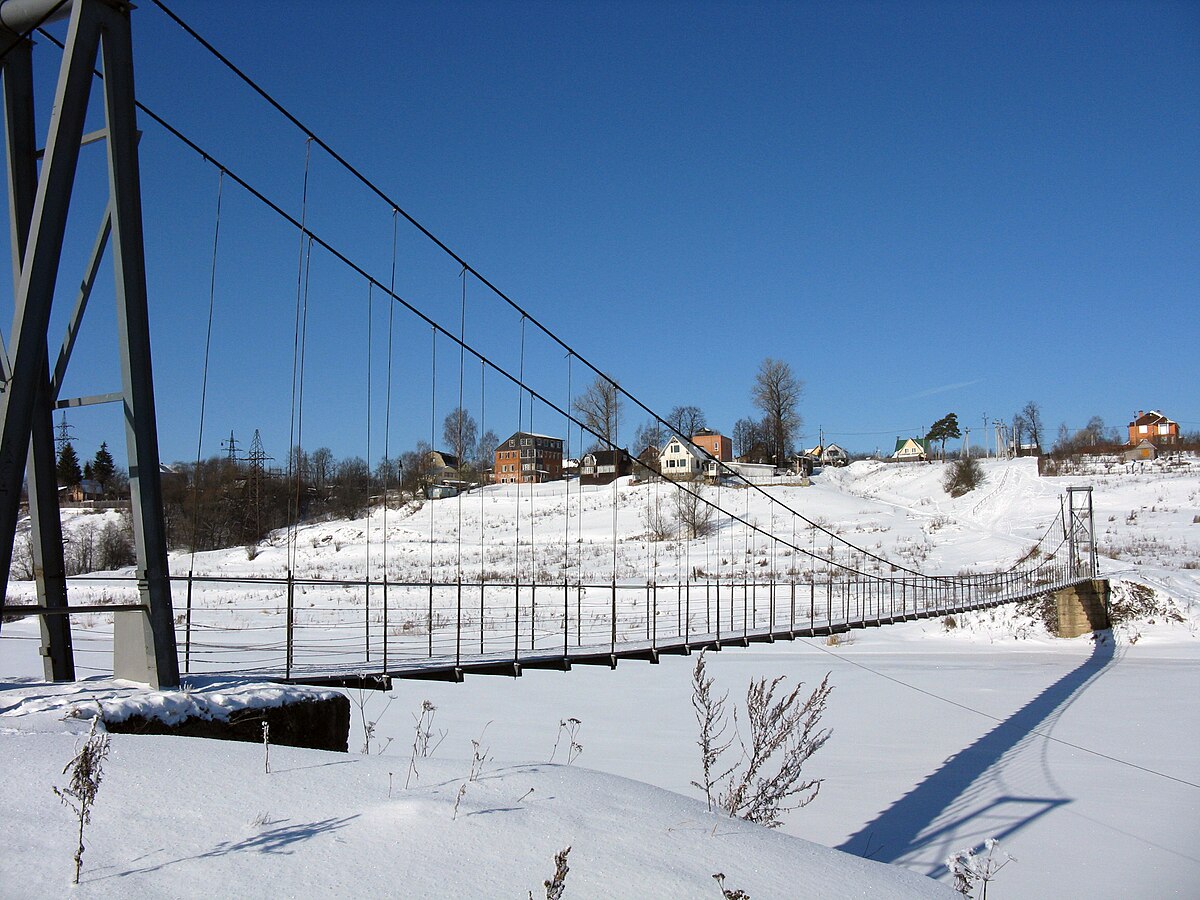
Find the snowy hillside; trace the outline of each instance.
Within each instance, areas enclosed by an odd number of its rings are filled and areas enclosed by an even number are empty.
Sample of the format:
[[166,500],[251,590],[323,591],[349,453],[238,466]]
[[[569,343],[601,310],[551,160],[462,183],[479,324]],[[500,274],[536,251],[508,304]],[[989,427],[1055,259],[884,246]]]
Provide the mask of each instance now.
[[[262,774],[261,749],[118,734],[85,867],[85,892],[186,895],[200,876],[254,895],[381,893],[386,883],[414,896],[536,896],[560,849],[572,845],[566,896],[720,896],[710,875],[724,870],[728,886],[761,897],[936,895],[939,885],[793,842],[787,834],[948,882],[946,856],[994,837],[1014,858],[991,887],[993,896],[1189,896],[1200,881],[1200,761],[1194,752],[1200,721],[1200,472],[1193,469],[1039,479],[1032,460],[986,462],[984,486],[956,500],[941,490],[941,466],[864,463],[819,474],[810,487],[778,485],[768,492],[870,551],[932,574],[1010,566],[1058,519],[1065,486],[1093,485],[1102,575],[1114,578],[1114,605],[1127,617],[1105,641],[1052,639],[1031,610],[1012,607],[853,633],[834,644],[815,639],[708,655],[718,686],[738,700],[752,677],[781,675],[810,684],[831,672],[830,740],[805,771],[825,781],[815,803],[790,815],[779,835],[708,815],[690,783],[698,776],[689,659],[528,674],[519,679],[469,678],[463,685],[399,681],[390,696],[355,693],[351,749],[361,749],[365,723],[373,723],[375,756],[326,757],[311,751],[272,750],[275,772]],[[300,576],[361,578],[364,564],[380,573],[385,560],[393,577],[455,577],[460,551],[464,570],[576,572],[611,578],[614,553],[620,578],[668,577],[694,567],[779,571],[809,563],[775,556],[731,526],[698,541],[645,541],[645,510],[655,502],[655,487],[623,485],[564,495],[562,485],[539,486],[534,495],[496,488],[399,512],[376,510],[367,521],[314,523],[301,527],[295,563]],[[60,894],[69,878],[70,821],[50,792],[72,751],[79,722],[18,715],[18,700],[44,689],[15,679],[40,675],[35,622],[6,623],[0,642],[0,755],[30,775],[5,795],[0,834],[15,853],[0,855],[0,885],[33,880],[21,896]],[[200,593],[197,621],[243,622],[255,643],[279,604],[279,592],[231,585]],[[284,534],[250,554],[245,548],[171,559],[176,573],[279,574],[288,564]],[[447,735],[416,789],[398,789],[409,763],[415,717],[425,699],[437,706],[435,731]],[[102,673],[111,626],[100,615],[75,624],[80,660]],[[304,594],[330,623],[362,617],[361,587]],[[578,717],[583,753],[573,766],[545,766],[566,718]],[[772,505],[751,491],[722,491],[722,503],[769,526]],[[452,811],[481,732],[494,760]],[[71,588],[75,602],[121,596],[122,587],[99,580]],[[31,833],[19,823],[35,819],[49,824]],[[116,823],[133,829],[125,847]]]

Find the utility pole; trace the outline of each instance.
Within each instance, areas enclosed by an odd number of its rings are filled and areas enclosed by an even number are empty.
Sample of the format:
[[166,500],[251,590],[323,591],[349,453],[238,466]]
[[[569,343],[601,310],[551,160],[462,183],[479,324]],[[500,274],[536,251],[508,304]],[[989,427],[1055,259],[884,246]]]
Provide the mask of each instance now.
[[969,441],[970,431],[970,427],[964,427],[964,437],[963,454],[964,458],[969,458],[970,454],[970,445]]
[[988,418],[985,411],[982,418],[982,432],[983,454],[984,458],[988,457],[987,435],[988,429]]

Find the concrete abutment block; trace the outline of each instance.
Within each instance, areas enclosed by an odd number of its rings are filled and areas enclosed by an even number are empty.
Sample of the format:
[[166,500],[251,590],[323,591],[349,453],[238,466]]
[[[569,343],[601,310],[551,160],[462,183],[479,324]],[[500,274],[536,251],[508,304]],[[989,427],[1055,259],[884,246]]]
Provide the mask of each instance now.
[[1110,586],[1107,579],[1093,579],[1060,590],[1054,593],[1058,621],[1057,636],[1065,638],[1076,637],[1111,627],[1108,611]]

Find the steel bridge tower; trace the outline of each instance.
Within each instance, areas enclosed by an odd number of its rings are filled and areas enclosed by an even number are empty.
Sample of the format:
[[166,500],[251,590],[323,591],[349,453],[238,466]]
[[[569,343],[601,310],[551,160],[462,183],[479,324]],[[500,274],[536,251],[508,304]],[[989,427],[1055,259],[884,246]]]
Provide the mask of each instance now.
[[1078,578],[1095,578],[1097,573],[1097,557],[1094,527],[1094,516],[1091,487],[1067,487],[1067,539],[1069,546],[1069,563],[1071,576]]
[[[111,402],[123,404],[139,603],[118,611],[114,637],[115,674],[160,686],[176,686],[179,678],[167,558],[151,365],[129,4],[119,0],[1,0],[0,5],[0,48],[9,48],[0,63],[3,85],[15,315],[9,340],[0,350],[0,610],[4,606],[21,503],[22,483],[27,476],[35,574],[47,680],[71,680],[74,676],[55,464],[52,416],[54,409]],[[49,351],[50,312],[62,261],[66,224],[82,146],[99,141],[106,143],[108,203],[57,356]],[[120,392],[60,400],[59,393],[100,264],[110,243],[115,282],[117,337],[122,377]],[[35,131],[32,33],[42,24],[70,16],[48,130],[41,149]],[[104,128],[88,134],[83,133],[98,60],[103,70]]]

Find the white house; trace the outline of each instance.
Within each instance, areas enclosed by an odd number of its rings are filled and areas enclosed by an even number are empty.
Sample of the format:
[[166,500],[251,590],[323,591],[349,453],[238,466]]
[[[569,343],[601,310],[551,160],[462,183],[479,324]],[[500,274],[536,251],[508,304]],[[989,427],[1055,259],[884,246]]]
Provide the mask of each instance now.
[[834,442],[827,445],[817,445],[803,454],[813,460],[816,465],[843,466],[849,464],[849,453]]
[[683,442],[677,437],[673,437],[659,453],[659,460],[661,475],[667,478],[681,480],[699,477],[703,474],[705,464],[708,460],[707,454]]

